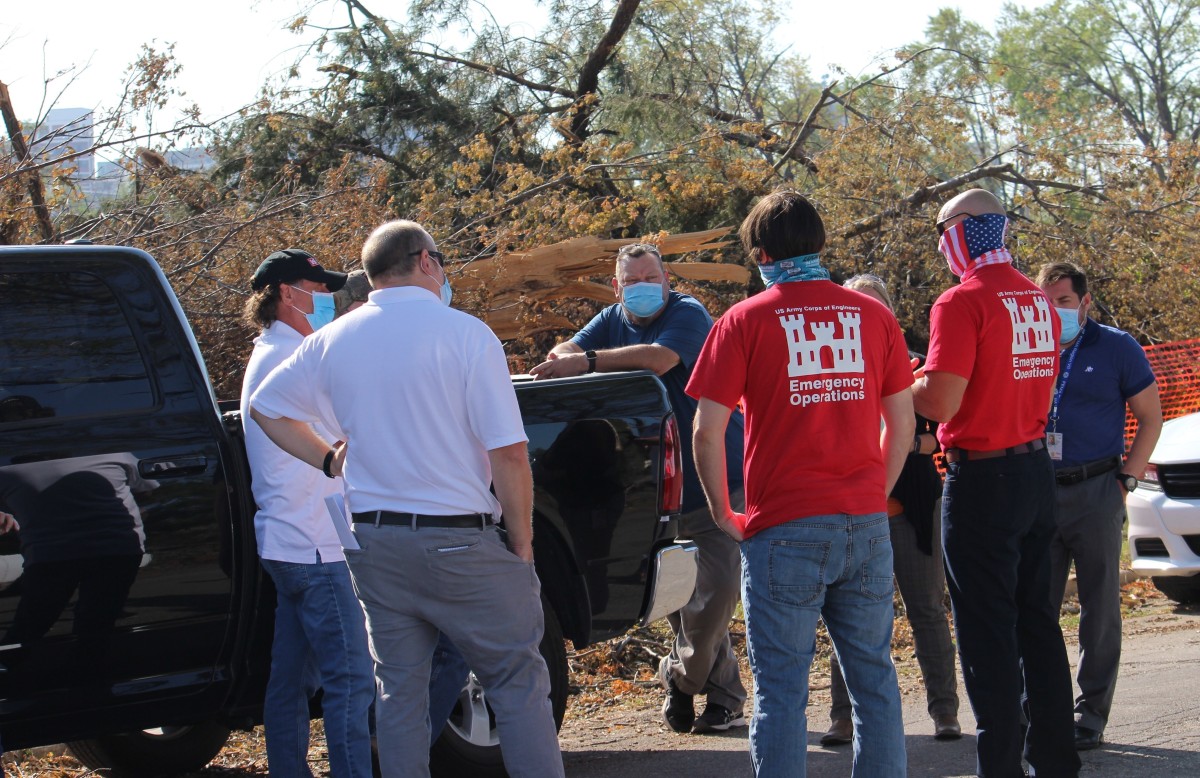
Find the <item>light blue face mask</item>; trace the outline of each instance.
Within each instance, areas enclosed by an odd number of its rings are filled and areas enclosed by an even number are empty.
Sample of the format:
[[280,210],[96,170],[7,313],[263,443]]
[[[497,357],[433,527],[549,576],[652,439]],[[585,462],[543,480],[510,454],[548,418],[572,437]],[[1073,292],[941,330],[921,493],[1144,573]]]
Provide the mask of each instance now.
[[[443,281],[440,283],[439,292],[441,301],[446,307],[450,306],[453,292],[447,274],[442,266]],[[430,274],[425,273],[428,277],[433,278]]]
[[312,328],[314,332],[334,321],[336,309],[333,294],[324,292],[310,292],[299,287],[291,286],[295,290],[309,294],[313,302],[313,313],[305,313],[301,311]]
[[663,296],[662,285],[658,283],[642,282],[622,287],[622,302],[628,312],[639,318],[647,318],[657,313],[666,304]]
[[1065,345],[1074,340],[1079,334],[1082,328],[1079,321],[1078,308],[1060,308],[1056,307],[1055,309],[1062,322],[1062,331],[1060,337],[1060,344]]

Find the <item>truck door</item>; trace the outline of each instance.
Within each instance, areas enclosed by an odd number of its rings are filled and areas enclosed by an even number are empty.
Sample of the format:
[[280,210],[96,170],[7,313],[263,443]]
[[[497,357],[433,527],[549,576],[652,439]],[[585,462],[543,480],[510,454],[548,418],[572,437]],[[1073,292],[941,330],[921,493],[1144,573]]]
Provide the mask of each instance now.
[[0,729],[6,747],[28,739],[43,724],[68,737],[72,727],[53,720],[118,703],[211,691],[231,621],[232,567],[230,512],[215,410],[194,351],[152,264],[141,252],[78,250],[53,256],[0,252],[0,509],[16,516],[20,529],[0,537]]

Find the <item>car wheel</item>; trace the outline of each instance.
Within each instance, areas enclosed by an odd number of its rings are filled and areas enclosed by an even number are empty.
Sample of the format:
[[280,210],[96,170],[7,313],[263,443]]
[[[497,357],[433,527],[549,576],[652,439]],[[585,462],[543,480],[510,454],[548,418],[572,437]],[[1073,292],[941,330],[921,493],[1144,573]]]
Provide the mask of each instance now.
[[1158,576],[1151,579],[1157,589],[1166,596],[1179,604],[1188,605],[1200,603],[1200,574],[1189,576]]
[[[487,703],[486,694],[475,675],[471,673],[441,736],[430,751],[430,766],[432,775],[448,778],[467,775],[483,778],[502,778],[506,776],[494,714]],[[550,698],[556,728],[561,726],[565,710],[569,679],[565,645],[561,625],[543,594],[542,600],[545,628],[539,649],[548,669],[550,680]]]
[[209,763],[223,748],[229,736],[230,729],[214,721],[199,724],[174,727],[164,727],[70,742],[66,745],[76,759],[87,767],[113,778],[175,775],[199,770]]

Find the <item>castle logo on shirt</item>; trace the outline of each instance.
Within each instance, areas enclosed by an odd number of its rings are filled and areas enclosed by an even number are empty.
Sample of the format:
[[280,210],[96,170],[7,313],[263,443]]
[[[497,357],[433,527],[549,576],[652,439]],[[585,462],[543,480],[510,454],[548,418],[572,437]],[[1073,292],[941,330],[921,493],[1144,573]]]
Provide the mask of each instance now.
[[1052,318],[1053,314],[1045,297],[1038,292],[1018,293],[1001,293],[1000,298],[1008,312],[1012,328],[1013,376],[1015,380],[1050,377],[1054,376],[1054,363],[1055,343]]
[[788,350],[789,403],[803,407],[818,403],[865,399],[865,378],[860,376],[866,372],[861,339],[861,310],[851,306],[833,305],[805,308],[800,312],[778,311],[778,319],[786,335]]

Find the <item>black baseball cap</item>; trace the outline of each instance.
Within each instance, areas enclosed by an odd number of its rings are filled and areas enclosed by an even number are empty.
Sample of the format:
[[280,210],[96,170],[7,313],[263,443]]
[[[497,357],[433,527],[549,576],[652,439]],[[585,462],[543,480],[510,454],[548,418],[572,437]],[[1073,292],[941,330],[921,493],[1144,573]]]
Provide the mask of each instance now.
[[311,254],[299,249],[286,249],[270,254],[257,269],[252,279],[252,290],[259,291],[272,284],[289,283],[302,279],[325,284],[330,292],[340,290],[346,282],[347,274],[339,272],[325,270]]

